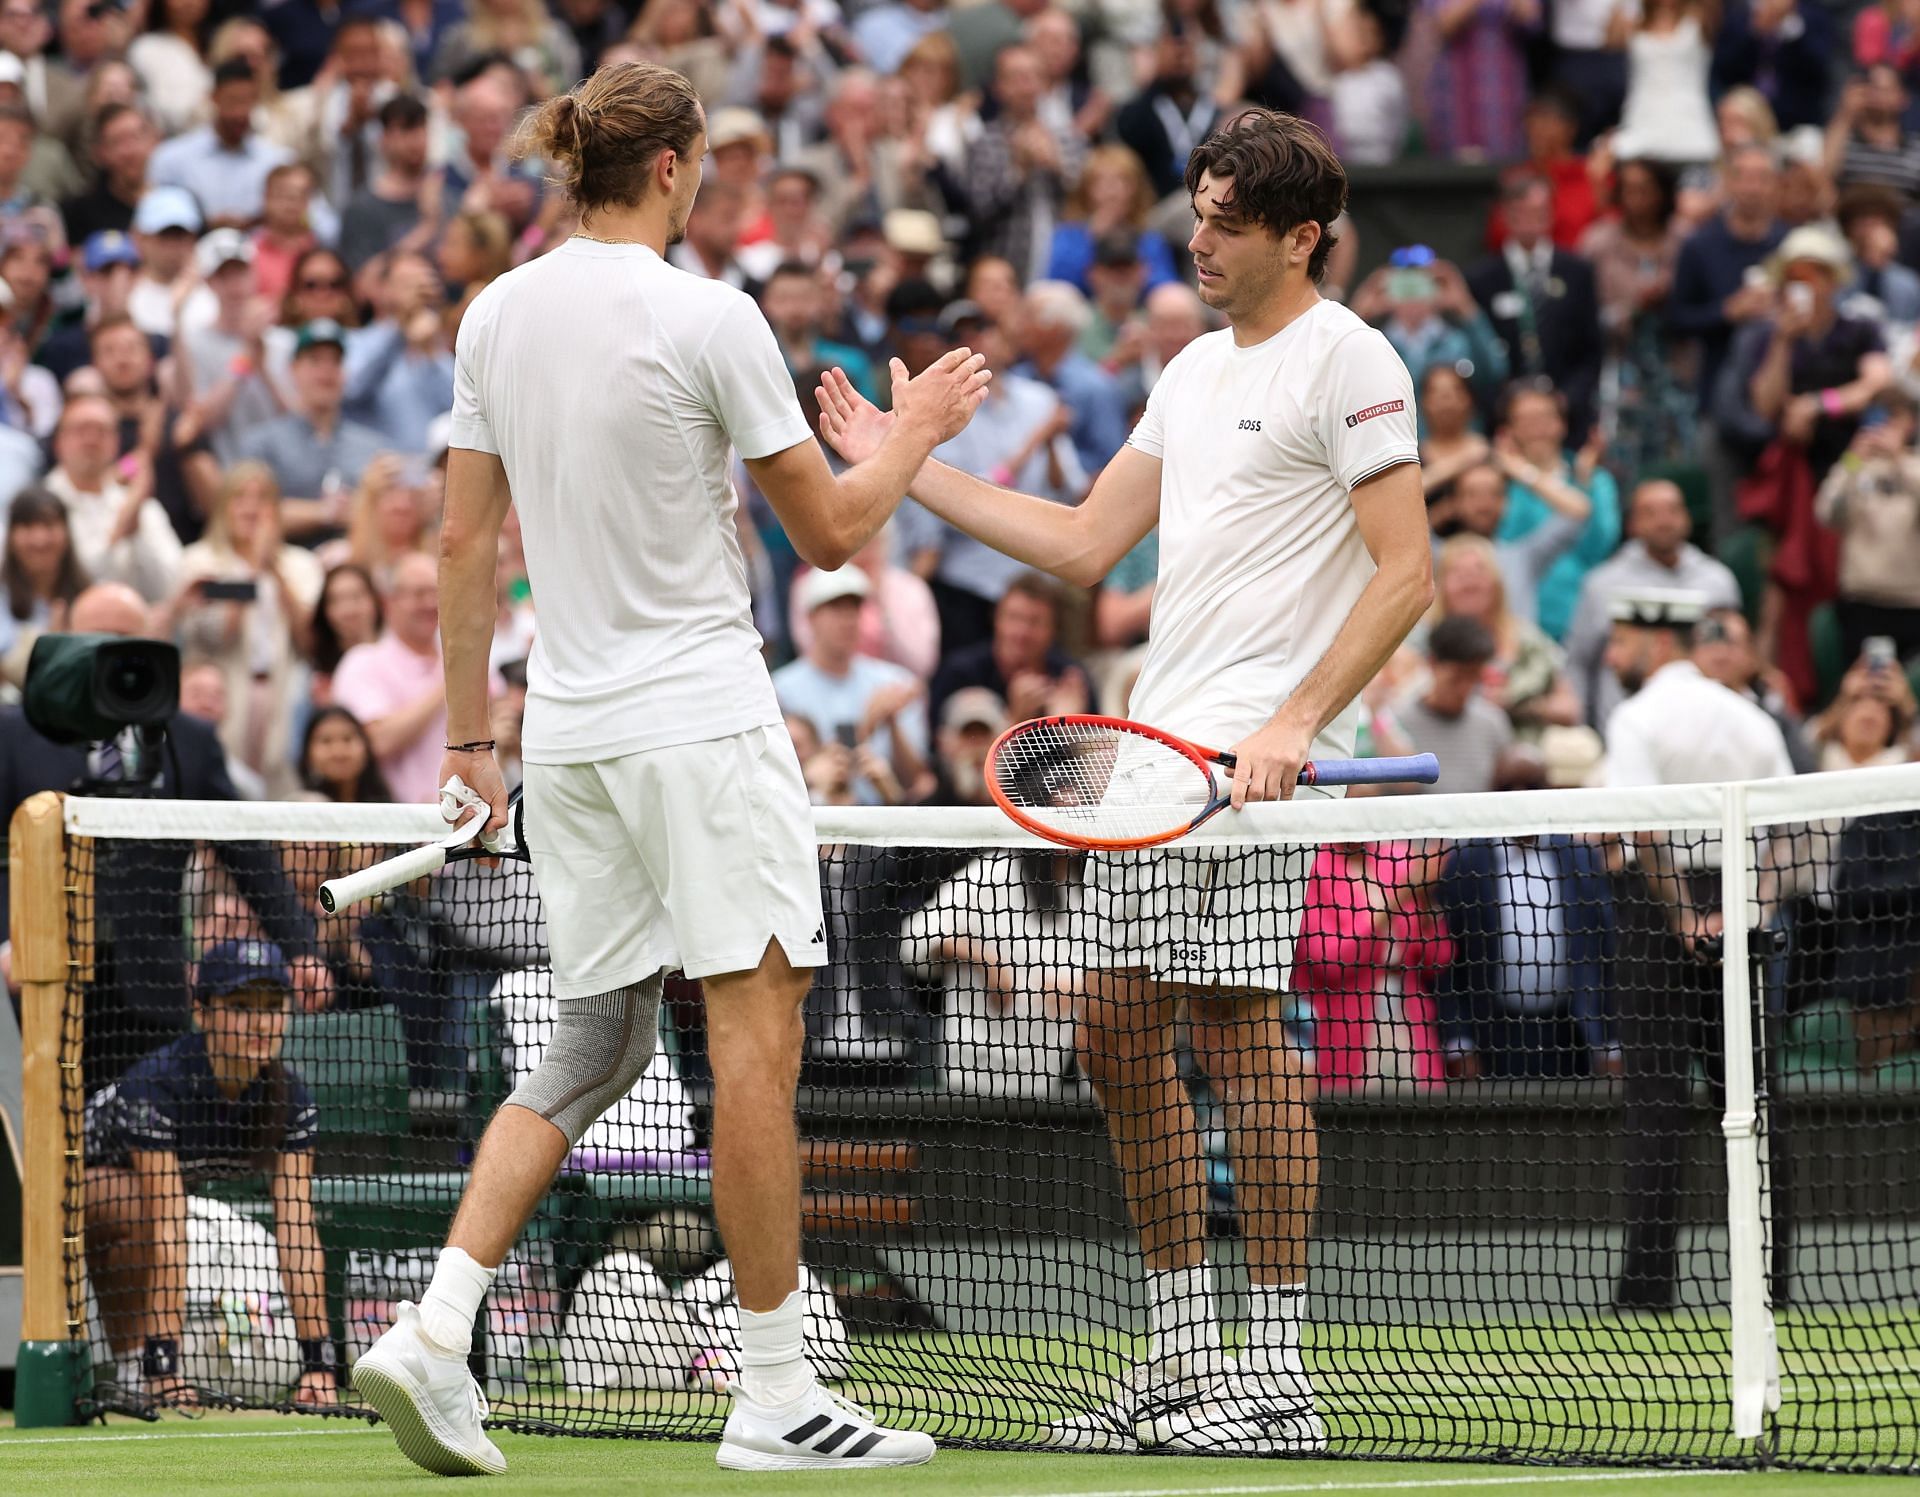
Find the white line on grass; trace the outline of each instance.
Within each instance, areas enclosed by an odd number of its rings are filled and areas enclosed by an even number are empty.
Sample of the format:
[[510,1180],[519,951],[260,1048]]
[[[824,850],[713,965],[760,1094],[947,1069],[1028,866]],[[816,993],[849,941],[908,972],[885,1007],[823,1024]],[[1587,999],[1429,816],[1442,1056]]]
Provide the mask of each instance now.
[[1037,1494],[1037,1497],[1266,1497],[1270,1494],[1381,1491],[1419,1491],[1445,1489],[1711,1477],[1738,1477],[1756,1474],[1748,1471],[1710,1468],[1547,1473],[1491,1477],[1422,1478],[1385,1481],[1325,1481],[1308,1483],[1167,1488],[1136,1488]]
[[197,1439],[244,1439],[327,1437],[386,1433],[376,1425],[363,1428],[255,1430],[251,1431],[199,1431],[184,1429],[174,1432],[136,1432],[48,1436],[0,1437],[0,1449],[18,1445],[30,1445]]

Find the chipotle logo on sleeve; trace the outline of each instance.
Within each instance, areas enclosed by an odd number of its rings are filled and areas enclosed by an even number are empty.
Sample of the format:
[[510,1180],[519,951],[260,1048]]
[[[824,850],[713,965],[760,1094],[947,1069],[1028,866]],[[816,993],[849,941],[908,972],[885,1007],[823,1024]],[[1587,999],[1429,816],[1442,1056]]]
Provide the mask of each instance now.
[[1368,406],[1345,417],[1345,425],[1351,428],[1376,417],[1403,411],[1406,405],[1403,398]]

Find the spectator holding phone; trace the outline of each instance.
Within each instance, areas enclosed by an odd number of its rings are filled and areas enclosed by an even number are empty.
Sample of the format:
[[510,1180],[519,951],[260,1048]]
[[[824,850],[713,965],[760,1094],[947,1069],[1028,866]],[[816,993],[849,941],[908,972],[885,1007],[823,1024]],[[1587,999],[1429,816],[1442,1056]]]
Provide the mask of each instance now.
[[1833,704],[1812,724],[1812,735],[1819,754],[1819,769],[1826,771],[1907,763],[1914,755],[1910,736],[1915,718],[1915,698],[1910,684],[1899,668],[1894,641],[1885,635],[1867,638],[1858,661],[1849,672]]
[[299,664],[310,643],[310,625],[323,580],[320,564],[310,551],[285,543],[279,519],[280,492],[272,473],[263,463],[241,462],[229,469],[218,493],[206,536],[184,552],[180,572],[182,582],[170,606],[180,640],[189,648],[220,666],[225,679],[226,713],[217,728],[228,756],[262,776],[274,796],[288,794],[297,784],[288,748],[294,699],[301,680]]
[[1357,316],[1378,325],[1408,368],[1416,385],[1422,385],[1430,372],[1441,367],[1458,372],[1482,399],[1492,400],[1509,373],[1507,353],[1459,270],[1424,245],[1409,245],[1393,250],[1388,267],[1373,272],[1357,291],[1350,306]]
[[1848,657],[1857,657],[1870,636],[1888,637],[1897,658],[1905,660],[1920,652],[1920,456],[1913,448],[1919,406],[1905,390],[1895,387],[1883,392],[1820,489],[1816,502],[1817,519],[1840,534],[1839,591],[1835,607]]
[[784,714],[808,718],[828,745],[838,745],[848,756],[854,800],[867,805],[918,797],[932,784],[925,759],[927,738],[923,683],[903,668],[859,652],[862,609],[873,589],[866,573],[851,563],[835,570],[809,572],[799,584],[797,603],[809,620],[810,638],[802,657],[773,673],[773,683]]

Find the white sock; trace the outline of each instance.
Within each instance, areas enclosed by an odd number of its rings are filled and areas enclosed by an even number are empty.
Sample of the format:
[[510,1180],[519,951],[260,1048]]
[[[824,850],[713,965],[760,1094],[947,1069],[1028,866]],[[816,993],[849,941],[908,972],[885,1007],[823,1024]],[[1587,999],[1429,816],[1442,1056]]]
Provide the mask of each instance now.
[[1150,1270],[1147,1276],[1149,1300],[1149,1361],[1175,1356],[1190,1358],[1220,1351],[1220,1337],[1216,1319],[1211,1266],[1205,1265],[1184,1269]]
[[764,1406],[784,1405],[803,1395],[814,1379],[804,1354],[804,1294],[797,1288],[774,1310],[760,1313],[740,1308],[741,1366],[742,1391],[753,1403]]
[[419,1305],[422,1328],[429,1342],[452,1355],[464,1357],[471,1351],[474,1323],[480,1307],[495,1278],[497,1267],[486,1267],[458,1247],[446,1247],[440,1256],[431,1282]]
[[1254,1284],[1250,1286],[1250,1324],[1246,1359],[1251,1370],[1257,1372],[1299,1371],[1300,1329],[1306,1306],[1308,1285],[1303,1281],[1293,1285],[1272,1285]]

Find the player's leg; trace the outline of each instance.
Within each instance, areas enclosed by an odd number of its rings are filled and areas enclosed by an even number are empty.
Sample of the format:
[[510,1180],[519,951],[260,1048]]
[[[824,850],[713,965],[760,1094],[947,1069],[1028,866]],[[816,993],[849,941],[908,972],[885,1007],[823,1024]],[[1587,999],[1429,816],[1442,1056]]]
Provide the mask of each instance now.
[[1283,1031],[1282,994],[1264,993],[1243,997],[1197,996],[1189,1001],[1189,1034],[1198,1062],[1217,1087],[1225,1110],[1239,1219],[1250,1281],[1250,1325],[1242,1365],[1254,1374],[1276,1378],[1298,1393],[1309,1397],[1300,1339],[1307,1294],[1308,1256],[1319,1182],[1319,1142],[1313,1110],[1315,1080]]
[[1205,965],[1215,980],[1188,993],[1188,1040],[1224,1111],[1235,1182],[1236,1203],[1250,1282],[1251,1320],[1246,1350],[1204,1400],[1183,1409],[1154,1433],[1159,1444],[1180,1449],[1257,1454],[1309,1453],[1325,1449],[1325,1433],[1302,1354],[1301,1331],[1307,1305],[1309,1247],[1318,1191],[1319,1155],[1313,1074],[1284,1031],[1284,1007],[1294,941],[1304,908],[1309,856],[1304,850],[1265,849],[1213,859],[1193,882],[1207,893],[1192,909],[1180,946],[1190,964]]
[[618,786],[621,803],[648,808],[649,824],[635,838],[662,888],[683,971],[705,983],[709,1057],[714,1076],[713,1178],[717,1221],[733,1267],[740,1305],[741,1373],[717,1458],[722,1467],[751,1470],[910,1465],[932,1459],[934,1442],[923,1434],[888,1429],[820,1384],[806,1358],[799,1249],[799,1167],[794,1105],[804,1037],[802,1006],[813,968],[826,962],[824,919],[811,810],[796,755],[783,727],[768,726],[716,741],[643,754]]
[[1206,1214],[1205,1170],[1193,1102],[1177,1070],[1174,1043],[1179,996],[1143,969],[1123,968],[1086,971],[1076,1045],[1078,1058],[1101,1106],[1116,1167],[1147,1270],[1148,1334],[1145,1357],[1127,1370],[1104,1405],[1051,1423],[1045,1437],[1056,1448],[1110,1453],[1132,1451],[1176,1410],[1207,1395],[1223,1366],[1211,1268],[1205,1260]]
[[1102,1109],[1115,1161],[1149,1275],[1150,1329],[1149,1360],[1219,1347],[1210,1297],[1204,1286],[1205,1169],[1193,1101],[1178,1073],[1174,1047],[1177,994],[1139,969],[1087,972],[1077,1043],[1080,1060]]
[[475,1321],[500,1263],[545,1194],[570,1149],[599,1113],[629,1092],[650,1061],[656,1041],[661,972],[673,959],[662,903],[594,766],[528,766],[525,792],[529,821],[542,830],[530,847],[547,921],[558,1018],[540,1063],[490,1121],[434,1277],[419,1305],[399,1304],[394,1325],[353,1367],[352,1383],[393,1429],[405,1455],[442,1475],[504,1472],[505,1459],[483,1433],[486,1404],[467,1367]]

